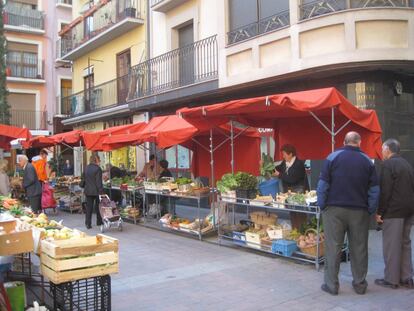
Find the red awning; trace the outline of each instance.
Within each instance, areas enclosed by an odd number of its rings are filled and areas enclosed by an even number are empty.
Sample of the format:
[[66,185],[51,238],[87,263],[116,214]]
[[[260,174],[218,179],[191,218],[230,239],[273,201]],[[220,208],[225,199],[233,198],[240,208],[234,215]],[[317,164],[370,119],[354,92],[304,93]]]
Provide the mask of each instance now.
[[[212,105],[193,108],[184,108],[177,111],[182,117],[200,129],[206,130],[233,120],[249,126],[274,129],[276,141],[279,146],[288,143],[295,145],[301,158],[308,159],[324,159],[331,150],[331,135],[332,111],[334,111],[335,139],[335,147],[341,147],[345,133],[353,129],[362,135],[362,148],[369,156],[374,158],[381,157],[381,128],[375,110],[360,110],[353,105],[335,88],[321,89],[259,97],[232,101]],[[322,122],[324,126],[318,123]]]
[[131,124],[113,127],[106,129],[102,131],[92,132],[83,132],[82,135],[83,139],[86,149],[93,151],[109,151],[112,149],[107,149],[103,144],[105,138],[114,135],[128,135],[137,132],[141,130],[147,125],[145,122],[140,122],[142,123]]
[[19,139],[29,140],[32,137],[28,128],[20,128],[12,126],[1,124],[0,125],[0,148],[7,150],[11,149],[10,143],[12,140]]
[[185,120],[175,115],[171,115],[169,116],[161,116],[152,118],[140,131],[127,135],[115,135],[106,137],[103,143],[104,149],[109,150],[117,149],[118,148],[129,145],[137,145],[146,142],[153,142],[160,148],[165,148],[182,143],[192,138],[199,130]]
[[72,130],[74,131],[65,132],[57,134],[49,137],[57,143],[55,144],[62,144],[70,146],[79,146],[83,143],[82,134],[83,132],[80,130]]
[[50,147],[56,145],[56,142],[52,139],[49,137],[42,136],[39,136],[32,138],[29,140],[22,143],[22,145],[24,149],[35,148],[45,148]]

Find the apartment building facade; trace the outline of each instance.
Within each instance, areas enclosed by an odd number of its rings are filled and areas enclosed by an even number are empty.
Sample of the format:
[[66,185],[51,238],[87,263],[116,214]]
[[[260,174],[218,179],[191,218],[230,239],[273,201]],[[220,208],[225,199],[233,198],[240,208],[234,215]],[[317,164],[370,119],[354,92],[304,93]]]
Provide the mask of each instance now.
[[[375,1],[371,0],[324,0],[320,1],[300,0],[201,1],[189,0],[152,0],[149,18],[151,56],[148,61],[139,64],[132,70],[131,92],[133,96],[129,103],[131,111],[151,111],[155,114],[172,112],[179,107],[206,104],[232,99],[331,86],[338,87],[357,107],[377,110],[384,132],[384,137],[395,137],[402,142],[404,155],[414,163],[414,141],[411,124],[414,109],[413,68],[414,1],[404,0]],[[274,145],[268,131],[263,130],[262,150],[274,154]]]
[[[70,62],[72,69],[72,92],[69,96],[61,96],[60,113],[66,117],[62,122],[64,126],[82,130],[93,131],[102,130],[109,127],[137,122],[143,120],[143,115],[134,116],[130,113],[127,102],[129,94],[129,74],[132,66],[146,59],[146,35],[145,18],[146,2],[142,0],[100,0],[96,1],[84,0],[72,0],[72,17],[70,23],[59,32],[60,38],[57,43],[59,54],[56,62]],[[112,162],[116,165],[131,163],[134,167],[135,151],[131,148],[123,148],[112,153]]]
[[[6,83],[9,94],[8,99],[11,114],[10,123],[17,126],[24,126],[32,130],[36,133],[47,134],[48,127],[47,120],[47,94],[45,61],[47,54],[48,42],[45,29],[45,17],[47,13],[45,5],[48,2],[40,0],[32,0],[12,1],[10,0],[5,3],[3,12],[4,30],[7,44],[6,65]],[[40,130],[44,132],[37,132]]]

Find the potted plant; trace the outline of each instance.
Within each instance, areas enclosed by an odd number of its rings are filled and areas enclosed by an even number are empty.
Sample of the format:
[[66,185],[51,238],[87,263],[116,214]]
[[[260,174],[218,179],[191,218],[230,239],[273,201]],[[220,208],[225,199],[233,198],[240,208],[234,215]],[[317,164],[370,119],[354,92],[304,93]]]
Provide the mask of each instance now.
[[262,158],[260,168],[260,175],[258,179],[259,183],[258,187],[260,192],[262,196],[268,195],[272,195],[274,198],[279,191],[279,183],[278,179],[272,177],[276,167],[272,158],[264,153],[262,153]]
[[257,191],[257,178],[254,176],[248,173],[244,172],[240,172],[236,173],[235,178],[237,182],[236,194],[238,198],[249,199],[253,199],[256,197]]

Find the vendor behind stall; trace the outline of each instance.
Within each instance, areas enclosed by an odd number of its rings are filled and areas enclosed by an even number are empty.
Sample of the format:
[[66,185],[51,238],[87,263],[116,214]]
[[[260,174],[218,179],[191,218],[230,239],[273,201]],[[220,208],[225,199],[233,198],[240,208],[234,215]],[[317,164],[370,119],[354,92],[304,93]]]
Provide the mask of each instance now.
[[[309,188],[304,162],[297,157],[296,148],[291,144],[284,144],[281,149],[283,160],[281,164],[276,167],[275,175],[281,180],[284,192],[293,191],[291,192],[302,193],[310,189]],[[299,229],[301,225],[307,221],[306,214],[295,212],[291,212],[290,215],[291,218],[292,228]]]
[[169,169],[168,170],[169,162],[166,160],[164,159],[160,161],[159,164],[161,168],[161,171],[159,177],[160,179],[166,177],[173,177],[173,176]]
[[155,157],[156,156],[152,154],[149,158],[149,162],[145,164],[143,169],[139,175],[140,177],[144,177],[148,180],[153,179],[157,179],[159,172],[160,174],[161,169],[159,165],[156,165]]

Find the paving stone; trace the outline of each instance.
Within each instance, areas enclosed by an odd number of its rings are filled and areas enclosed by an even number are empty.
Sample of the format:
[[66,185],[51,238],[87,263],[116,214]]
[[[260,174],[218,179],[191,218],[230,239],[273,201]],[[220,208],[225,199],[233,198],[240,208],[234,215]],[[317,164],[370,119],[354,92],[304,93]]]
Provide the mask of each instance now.
[[[263,256],[247,251],[212,244],[131,224],[125,224],[123,233],[113,229],[105,233],[120,240],[120,273],[112,276],[112,311],[135,310],[190,310],[194,311],[213,310],[261,310],[265,311],[286,310],[330,310],[334,311],[363,310],[378,310],[391,311],[414,310],[414,291],[404,290],[393,291],[376,286],[373,280],[382,276],[383,270],[381,235],[374,231],[370,233],[369,264],[368,279],[369,285],[367,294],[363,296],[356,295],[352,288],[352,275],[349,262],[341,265],[340,280],[341,286],[339,295],[334,297],[321,291],[320,286],[323,280],[323,271],[316,271],[314,265],[300,264],[270,256]],[[64,220],[65,225],[85,231],[83,215],[72,215],[60,212],[57,216],[50,217]],[[99,233],[98,228],[86,231],[91,234]]]

